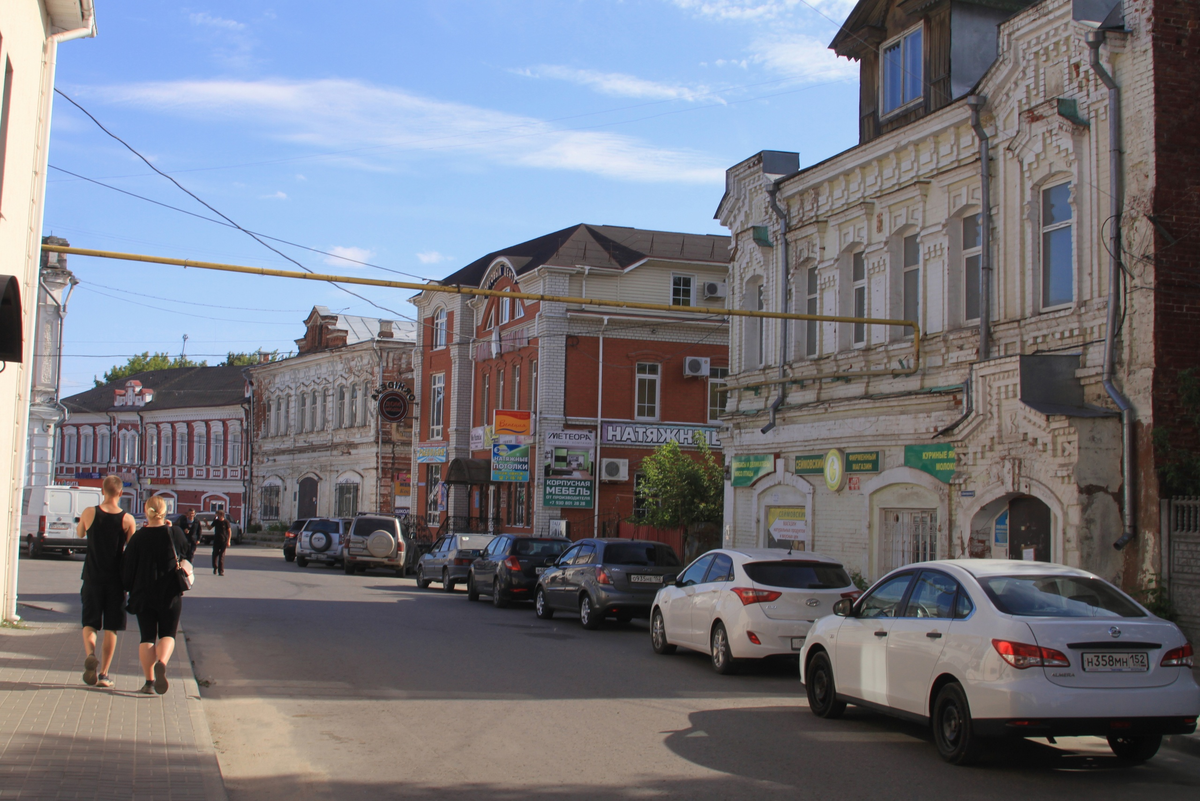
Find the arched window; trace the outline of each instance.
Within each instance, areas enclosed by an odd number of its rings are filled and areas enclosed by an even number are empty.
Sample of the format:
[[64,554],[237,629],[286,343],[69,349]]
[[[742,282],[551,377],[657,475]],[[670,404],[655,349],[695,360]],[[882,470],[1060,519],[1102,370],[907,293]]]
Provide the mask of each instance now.
[[361,419],[363,426],[370,425],[369,418],[369,414],[371,410],[370,400],[371,394],[371,381],[365,381],[363,387],[362,406],[363,404]]
[[337,391],[336,428],[341,428],[345,427],[346,415],[346,391],[345,387],[339,387]]
[[350,389],[349,406],[349,414],[348,427],[354,427],[358,425],[358,408],[359,402],[357,385],[352,385]]
[[170,426],[163,426],[161,432],[161,465],[168,465],[172,464],[173,458],[173,436]]
[[434,313],[433,320],[432,347],[435,349],[445,347],[447,343],[447,312],[443,309],[439,309]]
[[324,428],[324,422],[322,418],[318,428],[318,394],[315,389],[311,394],[309,414],[310,414],[309,426],[308,427],[310,431],[316,431]]
[[198,423],[194,425],[193,456],[193,464],[200,465],[206,464],[207,448],[207,438],[206,425],[203,423]]
[[242,437],[240,425],[231,422],[229,436],[229,456],[228,463],[233,466],[241,466],[242,462]]
[[304,433],[307,427],[308,417],[308,411],[307,407],[308,399],[307,393],[299,393],[298,408],[297,433]]
[[79,462],[87,464],[92,463],[94,454],[93,445],[93,433],[91,427],[83,427],[79,429],[79,443],[80,453]]
[[321,403],[319,415],[319,430],[324,431],[329,423],[328,420],[328,409],[330,394],[330,390],[326,389],[321,392]]
[[176,457],[175,462],[178,466],[187,464],[188,454],[188,434],[185,426],[180,426],[176,432]]
[[212,432],[211,455],[211,464],[214,466],[223,466],[225,461],[224,426],[220,423],[214,423]]
[[103,464],[109,463],[111,459],[111,436],[108,427],[99,427],[96,432],[96,462]]
[[154,465],[158,464],[159,455],[158,450],[159,444],[158,431],[156,426],[150,426],[147,430],[147,464]]
[[69,464],[75,463],[77,459],[77,436],[75,428],[66,428],[63,435],[62,456],[62,462]]

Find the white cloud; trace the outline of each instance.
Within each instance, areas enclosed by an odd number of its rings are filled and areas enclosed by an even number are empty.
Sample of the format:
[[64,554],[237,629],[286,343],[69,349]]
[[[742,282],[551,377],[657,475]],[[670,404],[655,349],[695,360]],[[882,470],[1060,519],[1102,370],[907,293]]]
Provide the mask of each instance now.
[[214,16],[205,12],[189,14],[189,20],[192,25],[219,28],[234,31],[240,31],[245,29],[245,24],[232,20]]
[[655,100],[694,100],[709,93],[706,87],[691,88],[675,84],[657,82],[622,73],[610,73],[553,65],[541,65],[535,67],[513,71],[519,74],[535,78],[546,78],[562,80],[591,88],[602,94],[613,96]]
[[422,264],[436,264],[450,260],[450,257],[437,251],[426,251],[415,254]]
[[759,39],[754,43],[752,60],[774,71],[802,81],[825,81],[856,78],[859,71],[858,64],[847,59],[837,57],[828,47],[826,43],[805,34],[779,34]]
[[332,256],[327,256],[324,260],[327,265],[342,267],[360,267],[364,265],[354,262],[369,262],[374,255],[372,251],[363,248],[335,246],[328,249]]
[[288,199],[288,195],[282,191],[276,191],[275,193],[263,195],[260,196],[260,199],[267,199],[286,200]]
[[225,118],[247,128],[258,127],[269,137],[333,153],[363,169],[391,169],[402,159],[442,152],[461,160],[464,153],[501,166],[576,171],[623,181],[718,184],[724,180],[724,165],[712,156],[694,151],[656,147],[635,137],[609,132],[572,130],[532,117],[428,98],[399,89],[349,80],[328,79],[309,81],[257,80],[210,80],[157,82],[111,87],[101,91],[109,100],[206,120]]
[[841,23],[857,1],[855,0],[765,0],[669,0],[673,5],[702,17],[706,17],[721,20],[756,21],[777,19],[788,15],[795,11],[817,9],[823,14]]

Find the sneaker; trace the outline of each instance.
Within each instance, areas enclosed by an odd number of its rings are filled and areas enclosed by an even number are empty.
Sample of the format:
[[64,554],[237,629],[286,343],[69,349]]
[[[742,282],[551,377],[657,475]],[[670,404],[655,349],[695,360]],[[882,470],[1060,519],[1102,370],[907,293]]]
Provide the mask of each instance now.
[[147,680],[138,692],[140,694],[150,695],[154,694],[154,682],[151,680]]
[[153,688],[156,693],[160,695],[165,694],[169,688],[169,684],[166,675],[166,665],[160,661],[156,661],[154,665],[154,673],[155,677],[153,683]]
[[90,686],[95,686],[97,682],[97,670],[99,663],[94,654],[88,654],[85,660],[84,671],[82,676],[84,683]]
[[107,674],[98,674],[96,683],[98,687],[107,688],[113,688],[114,683]]

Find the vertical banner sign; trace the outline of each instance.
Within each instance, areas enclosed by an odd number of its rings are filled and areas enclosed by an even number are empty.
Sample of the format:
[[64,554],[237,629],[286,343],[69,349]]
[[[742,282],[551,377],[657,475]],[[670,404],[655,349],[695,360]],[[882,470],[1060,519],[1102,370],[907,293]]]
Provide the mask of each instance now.
[[493,424],[494,431],[496,437],[515,436],[530,436],[532,432],[532,415],[529,411],[495,410]]
[[776,547],[790,546],[795,550],[812,550],[809,546],[811,541],[805,506],[772,506],[766,508],[767,516],[767,529],[770,537],[769,546]]
[[569,430],[565,431],[547,432],[545,438],[545,478],[543,490],[543,505],[547,507],[570,508],[592,508],[594,503],[595,482],[594,471],[595,436],[592,431]]
[[[498,442],[492,445],[491,472],[491,482],[508,482],[527,483],[530,478],[530,454],[531,446],[528,442],[520,443],[510,443]],[[512,437],[512,439],[526,439],[523,437]]]

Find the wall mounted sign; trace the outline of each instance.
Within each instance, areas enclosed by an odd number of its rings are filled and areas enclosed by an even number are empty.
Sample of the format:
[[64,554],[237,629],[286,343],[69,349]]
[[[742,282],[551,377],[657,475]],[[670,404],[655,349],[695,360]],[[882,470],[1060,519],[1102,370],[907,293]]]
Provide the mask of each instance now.
[[[530,478],[530,457],[531,445],[526,442],[498,442],[492,445],[491,470],[491,482],[506,482],[527,483]],[[526,438],[513,437],[514,440]]]
[[750,487],[758,480],[774,471],[774,454],[749,454],[733,456],[731,472],[731,487]]
[[502,410],[494,410],[493,426],[496,436],[530,436],[532,432],[532,414],[528,411]]
[[1009,512],[1006,508],[994,521],[994,545],[1007,548],[1008,544],[1009,526]]
[[818,475],[824,473],[824,463],[826,454],[821,453],[819,454],[810,454],[800,455],[795,457],[794,470],[795,474],[803,475],[807,474],[814,475]]
[[879,473],[880,468],[880,456],[879,451],[865,451],[863,452],[846,452],[845,457],[845,469],[848,474]]
[[397,390],[389,390],[381,394],[378,400],[378,409],[381,419],[390,423],[399,423],[407,418],[409,411],[409,400],[404,394]]
[[905,465],[927,473],[945,483],[949,483],[956,470],[955,450],[953,445],[945,444],[941,445],[913,445],[905,446]]
[[405,382],[399,381],[387,381],[380,384],[379,390],[376,391],[376,395],[390,391],[396,391],[402,394],[412,403],[416,403],[416,397],[415,393]]
[[490,449],[497,440],[494,430],[492,426],[477,426],[470,430],[469,448],[473,451]]
[[837,492],[843,488],[846,476],[843,451],[835,448],[826,453],[823,465],[823,473],[826,486],[830,491]]
[[711,448],[721,448],[718,428],[713,427],[683,426],[618,422],[606,422],[601,425],[601,443],[607,445],[634,445],[657,446],[674,441],[682,447],[698,447],[703,438]]
[[567,430],[547,432],[545,436],[543,506],[561,508],[592,508],[594,501],[595,482],[594,473],[594,457],[596,442],[594,431]]
[[421,464],[436,463],[446,463],[448,455],[448,446],[444,443],[430,443],[416,445],[417,457],[417,463]]

